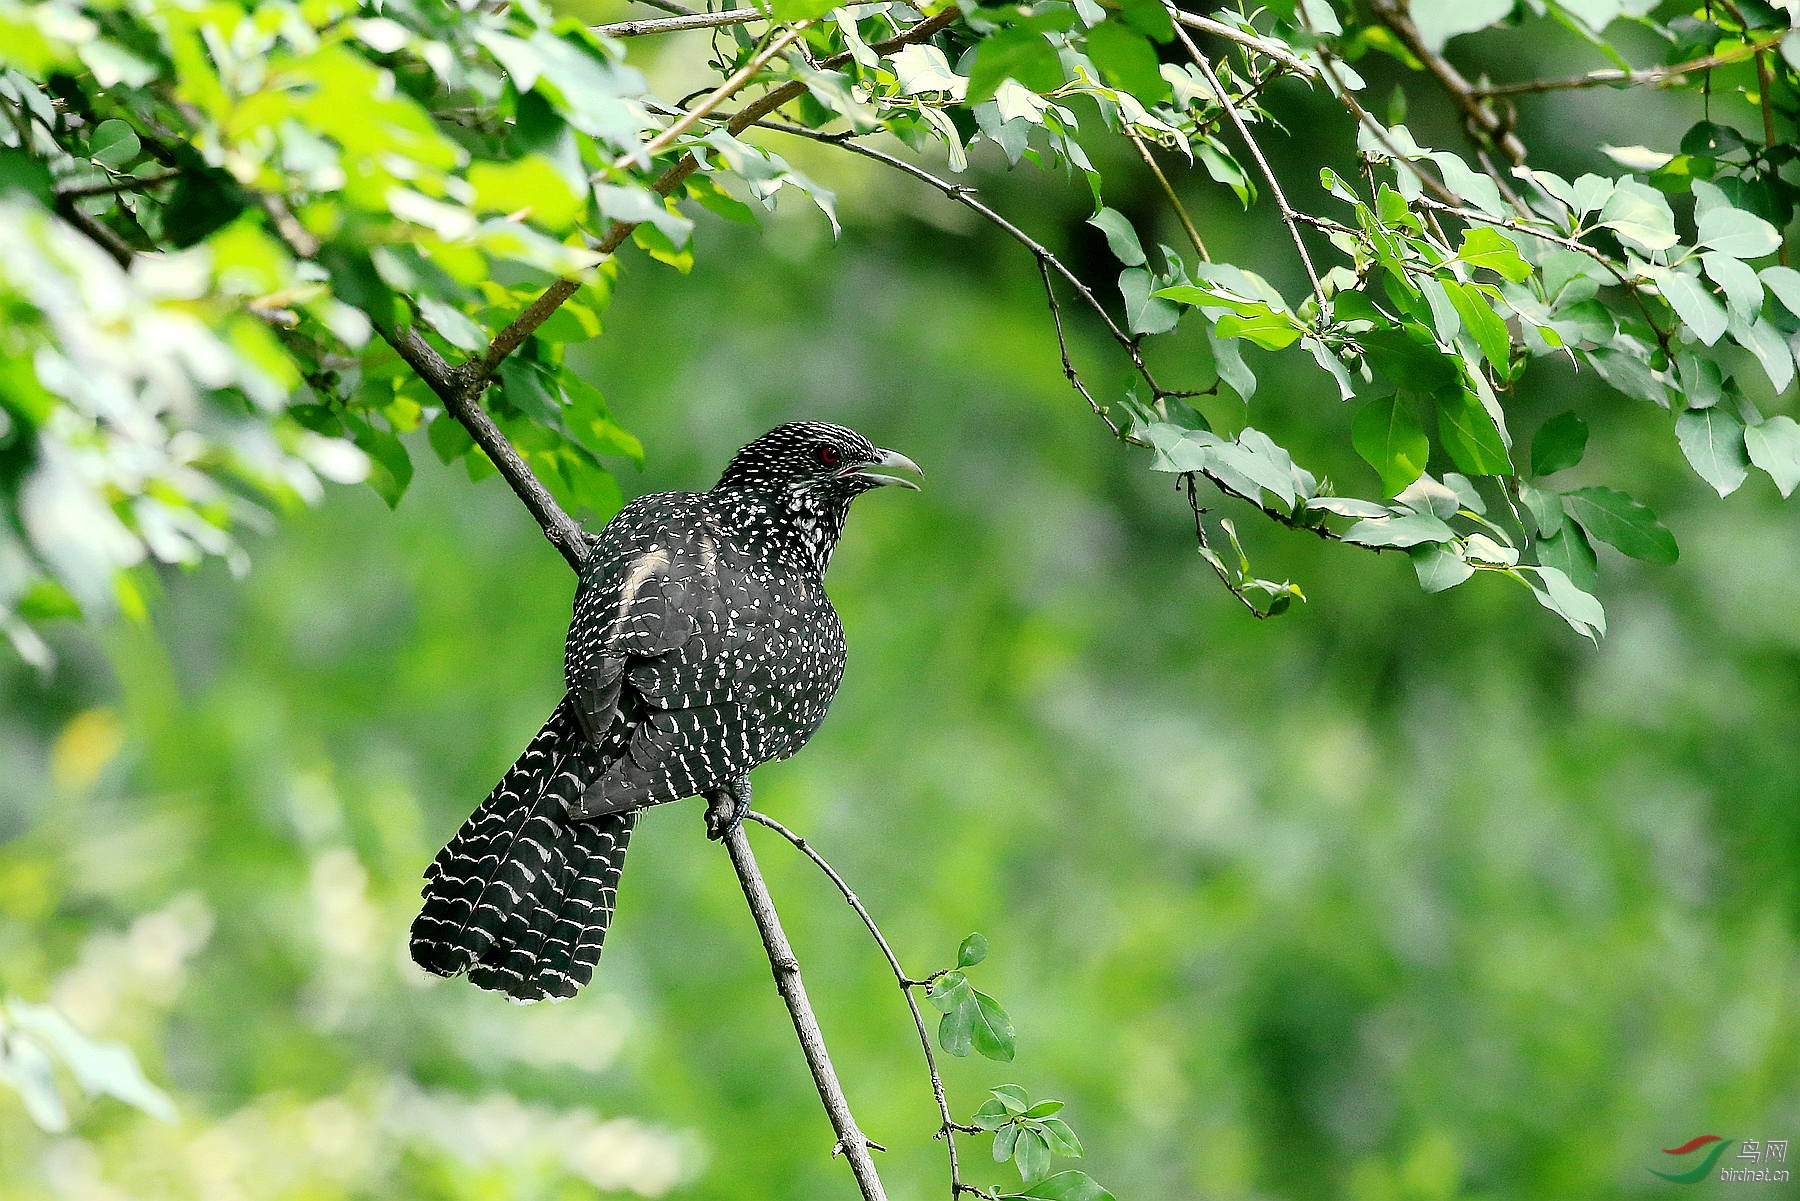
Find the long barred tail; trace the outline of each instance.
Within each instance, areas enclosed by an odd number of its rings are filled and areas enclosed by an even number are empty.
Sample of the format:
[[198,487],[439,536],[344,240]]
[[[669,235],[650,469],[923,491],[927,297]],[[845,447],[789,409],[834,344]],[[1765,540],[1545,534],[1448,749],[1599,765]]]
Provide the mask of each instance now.
[[615,905],[617,887],[636,814],[635,810],[575,823],[567,816],[599,769],[598,756],[583,739],[570,699],[565,697],[499,784],[426,870],[423,908],[411,927],[412,958],[424,969],[445,977],[467,972],[472,982],[524,1002],[572,997],[592,976]]

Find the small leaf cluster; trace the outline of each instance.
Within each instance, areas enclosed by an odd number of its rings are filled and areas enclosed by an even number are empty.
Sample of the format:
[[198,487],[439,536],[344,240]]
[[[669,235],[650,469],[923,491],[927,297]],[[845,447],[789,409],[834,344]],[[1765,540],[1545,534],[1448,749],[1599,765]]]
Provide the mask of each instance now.
[[[1065,1103],[1052,1099],[1034,1100],[1021,1085],[996,1085],[974,1114],[972,1127],[993,1134],[992,1152],[995,1163],[1012,1162],[1020,1175],[1021,1191],[993,1194],[1001,1198],[1017,1198],[1032,1201],[1111,1201],[1111,1194],[1084,1172],[1071,1168],[1051,1174],[1053,1156],[1080,1158],[1084,1152],[1078,1137],[1059,1114]],[[999,1062],[1012,1062],[1016,1039],[1011,1021],[993,997],[972,988],[965,971],[986,959],[990,945],[984,935],[973,932],[959,945],[955,967],[936,975],[929,984],[928,997],[942,1014],[938,1034],[940,1047],[954,1055],[966,1056],[971,1049]]]

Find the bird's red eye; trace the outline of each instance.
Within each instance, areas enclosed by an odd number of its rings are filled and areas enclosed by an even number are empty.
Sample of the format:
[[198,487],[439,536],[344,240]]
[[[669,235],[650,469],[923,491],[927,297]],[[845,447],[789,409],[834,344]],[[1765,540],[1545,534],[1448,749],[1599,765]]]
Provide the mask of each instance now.
[[841,458],[840,451],[834,446],[828,443],[820,443],[816,450],[817,458],[822,465],[829,467],[835,466],[839,463]]

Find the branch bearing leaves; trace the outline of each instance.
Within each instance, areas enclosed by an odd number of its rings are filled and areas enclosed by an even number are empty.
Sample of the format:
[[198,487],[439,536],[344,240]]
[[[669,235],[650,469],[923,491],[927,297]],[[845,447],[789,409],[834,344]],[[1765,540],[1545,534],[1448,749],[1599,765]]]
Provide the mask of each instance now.
[[1587,423],[1573,411],[1567,411],[1550,419],[1542,426],[1533,440],[1531,450],[1532,472],[1543,477],[1576,466],[1583,457],[1589,434]]
[[1576,490],[1564,495],[1564,504],[1569,515],[1592,537],[1607,543],[1628,556],[1659,565],[1673,564],[1678,558],[1678,548],[1674,537],[1657,519],[1651,510],[1623,493],[1610,488],[1595,486]]
[[1414,406],[1397,394],[1372,401],[1359,410],[1352,423],[1353,449],[1381,475],[1385,495],[1395,496],[1424,473],[1429,455],[1429,445]]
[[1089,30],[1086,41],[1087,53],[1109,82],[1119,89],[1130,93],[1146,104],[1166,102],[1172,98],[1172,87],[1161,75],[1156,51],[1147,38],[1120,22],[1108,21]]
[[1676,420],[1677,439],[1690,464],[1723,498],[1742,485],[1749,471],[1744,423],[1723,405],[1683,412]]
[[1745,430],[1745,442],[1750,461],[1770,475],[1783,497],[1788,497],[1800,483],[1800,425],[1787,415],[1777,415]]

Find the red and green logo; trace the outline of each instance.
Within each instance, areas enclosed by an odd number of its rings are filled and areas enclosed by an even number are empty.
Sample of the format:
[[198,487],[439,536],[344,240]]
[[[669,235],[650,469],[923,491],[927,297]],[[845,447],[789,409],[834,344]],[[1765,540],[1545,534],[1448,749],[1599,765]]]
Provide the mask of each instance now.
[[1692,1167],[1684,1171],[1672,1173],[1650,1169],[1655,1175],[1672,1182],[1686,1184],[1696,1183],[1708,1176],[1721,1156],[1734,1140],[1728,1140],[1716,1135],[1706,1134],[1694,1138],[1676,1148],[1663,1149],[1665,1154],[1676,1156],[1689,1156],[1703,1148],[1708,1148],[1704,1156]]

